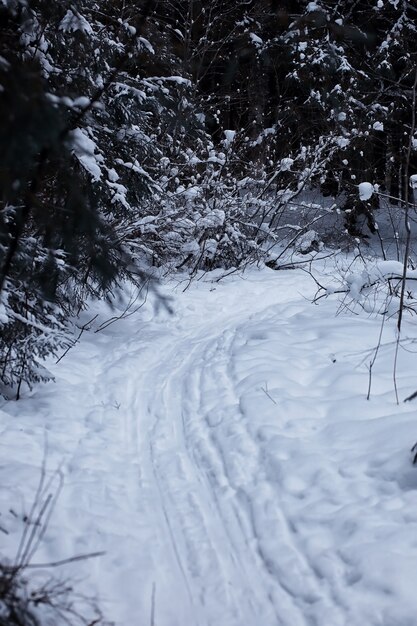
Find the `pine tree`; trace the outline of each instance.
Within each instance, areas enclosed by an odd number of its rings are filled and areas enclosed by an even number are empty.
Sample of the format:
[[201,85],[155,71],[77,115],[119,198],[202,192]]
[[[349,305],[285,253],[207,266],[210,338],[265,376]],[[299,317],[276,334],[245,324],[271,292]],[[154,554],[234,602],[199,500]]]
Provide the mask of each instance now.
[[136,160],[147,154],[146,113],[140,105],[142,93],[130,79],[128,70],[136,58],[152,50],[148,41],[135,33],[135,28],[114,18],[115,7],[109,4],[110,12],[101,14],[114,25],[103,34],[103,23],[94,18],[95,8],[89,2],[70,8],[40,0],[27,6],[25,2],[9,3],[1,9],[2,30],[0,75],[0,112],[4,121],[0,132],[1,218],[0,278],[2,338],[0,356],[0,377],[3,385],[19,390],[22,382],[31,383],[49,376],[39,363],[47,354],[54,354],[65,341],[68,322],[84,305],[89,295],[103,296],[124,277],[142,277],[121,234],[121,227],[137,219],[137,206],[151,185],[150,177]]

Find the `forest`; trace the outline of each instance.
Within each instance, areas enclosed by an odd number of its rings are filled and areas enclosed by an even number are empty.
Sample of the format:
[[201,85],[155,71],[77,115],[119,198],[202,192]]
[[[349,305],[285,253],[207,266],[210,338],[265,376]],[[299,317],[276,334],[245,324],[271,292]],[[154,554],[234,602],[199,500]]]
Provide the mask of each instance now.
[[[49,378],[41,360],[66,346],[72,322],[90,298],[107,298],[124,279],[146,282],[150,268],[165,267],[172,271],[238,267],[265,258],[275,242],[287,241],[291,246],[311,229],[307,224],[328,220],[318,239],[310,238],[313,246],[378,235],[378,220],[385,219],[387,201],[401,208],[409,199],[409,180],[417,171],[417,137],[415,133],[416,39],[417,7],[403,0],[306,2],[302,1],[107,1],[51,2],[47,0],[3,0],[0,9],[1,204],[0,209],[1,322],[0,375],[3,392],[19,396],[20,386]],[[370,182],[377,191],[364,201],[358,194],[358,183]],[[310,189],[328,200],[325,210],[305,198]]]
[[[410,626],[416,623],[417,604],[413,584],[417,552],[417,459],[415,417],[415,366],[417,155],[417,2],[407,0],[0,0],[0,527],[0,626],[129,626]],[[45,568],[49,576],[38,584],[36,574]],[[71,582],[81,574],[81,594]],[[63,565],[63,584],[54,576]]]

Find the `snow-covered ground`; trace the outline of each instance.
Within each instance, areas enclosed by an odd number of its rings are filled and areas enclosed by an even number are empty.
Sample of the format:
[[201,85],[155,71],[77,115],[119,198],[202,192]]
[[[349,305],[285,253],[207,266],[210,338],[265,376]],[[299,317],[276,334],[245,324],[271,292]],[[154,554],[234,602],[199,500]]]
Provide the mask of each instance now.
[[[135,314],[96,333],[84,333],[80,343],[53,370],[57,382],[38,387],[18,402],[2,402],[0,416],[0,524],[10,535],[0,532],[0,551],[13,557],[22,529],[22,512],[28,513],[33,502],[47,439],[47,465],[51,472],[60,465],[65,485],[33,562],[54,561],[89,552],[106,551],[101,557],[62,566],[60,575],[82,579],[78,587],[83,593],[98,594],[104,614],[120,626],[414,626],[417,622],[417,469],[411,464],[410,447],[417,438],[417,401],[396,404],[392,381],[395,319],[385,321],[380,351],[373,367],[371,400],[367,401],[368,367],[381,330],[381,318],[341,307],[336,295],[312,305],[316,285],[309,275],[300,270],[252,270],[215,282],[216,274],[206,275],[183,291],[186,284],[165,284],[164,293],[173,296],[173,316],[148,304]],[[405,324],[397,369],[400,400],[417,389],[416,323],[412,317]]]

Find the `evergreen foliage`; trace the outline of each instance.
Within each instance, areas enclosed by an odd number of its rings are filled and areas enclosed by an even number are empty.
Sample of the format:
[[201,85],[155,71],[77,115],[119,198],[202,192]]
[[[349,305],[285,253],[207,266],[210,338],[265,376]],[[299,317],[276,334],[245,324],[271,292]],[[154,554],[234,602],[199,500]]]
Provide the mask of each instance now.
[[[303,205],[296,200],[309,188],[318,189],[346,211],[345,227],[355,236],[363,234],[356,218],[362,214],[371,233],[376,230],[378,201],[360,201],[356,185],[366,179],[401,202],[406,184],[405,170],[412,115],[412,91],[417,63],[417,12],[413,2],[394,0],[334,2],[330,0],[232,1],[175,0],[171,2],[90,0],[57,3],[46,0],[2,0],[0,7],[0,319],[0,379],[4,391],[49,378],[40,362],[67,343],[70,323],[91,297],[108,297],[123,279],[142,282],[150,264],[191,271],[239,265],[264,255],[270,243],[291,232],[290,224],[283,228],[282,217],[291,207],[298,233],[303,233]],[[417,140],[415,136],[408,174],[417,173]]]

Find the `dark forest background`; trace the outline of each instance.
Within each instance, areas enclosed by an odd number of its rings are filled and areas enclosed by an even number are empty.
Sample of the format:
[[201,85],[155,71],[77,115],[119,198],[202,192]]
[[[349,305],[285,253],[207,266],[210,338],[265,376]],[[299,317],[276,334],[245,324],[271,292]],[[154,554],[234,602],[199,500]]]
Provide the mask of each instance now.
[[[85,0],[52,2],[48,0],[3,0],[0,5],[0,377],[2,393],[19,395],[21,386],[50,377],[41,363],[46,356],[60,353],[68,344],[73,321],[92,297],[111,298],[125,279],[143,286],[154,267],[191,273],[218,267],[230,268],[267,258],[271,246],[284,241],[287,247],[311,230],[310,212],[321,207],[308,199],[313,192],[336,218],[328,242],[369,237],[378,232],[378,223],[383,217],[382,197],[400,209],[408,199],[410,177],[417,172],[417,138],[414,134],[417,69],[417,6],[404,0],[323,0],[319,1],[215,0]],[[358,196],[358,183],[369,180],[377,192],[365,200]],[[295,226],[288,223],[288,210]]]

